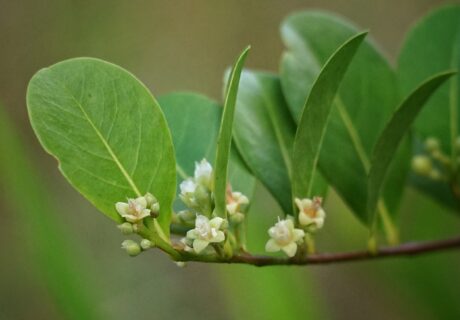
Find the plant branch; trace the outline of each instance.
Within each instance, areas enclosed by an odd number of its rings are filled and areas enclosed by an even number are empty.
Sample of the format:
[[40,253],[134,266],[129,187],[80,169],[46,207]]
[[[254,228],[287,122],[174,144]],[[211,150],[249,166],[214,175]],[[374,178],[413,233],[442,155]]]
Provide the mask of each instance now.
[[396,246],[380,248],[374,254],[367,251],[358,251],[338,253],[325,253],[311,254],[304,258],[295,257],[293,258],[284,258],[264,256],[259,256],[246,254],[236,255],[229,259],[222,259],[217,257],[203,256],[193,256],[184,257],[186,261],[196,261],[212,263],[247,264],[257,266],[290,265],[303,265],[326,264],[349,262],[355,261],[370,260],[402,256],[412,256],[419,255],[451,249],[460,249],[460,236],[451,239],[435,241],[417,242],[407,243]]

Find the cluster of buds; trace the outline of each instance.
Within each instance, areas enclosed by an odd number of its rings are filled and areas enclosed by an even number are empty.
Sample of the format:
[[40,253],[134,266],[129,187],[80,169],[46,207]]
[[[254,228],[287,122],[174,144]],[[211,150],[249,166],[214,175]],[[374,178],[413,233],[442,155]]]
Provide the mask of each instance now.
[[[146,195],[138,197],[134,199],[128,199],[127,202],[117,202],[115,207],[120,216],[127,221],[117,226],[124,235],[129,235],[137,232],[138,225],[147,217],[158,217],[160,209],[159,203],[155,197],[152,194],[148,193]],[[154,246],[151,241],[147,239],[142,239],[140,243],[138,243],[133,240],[123,240],[121,247],[131,256],[136,256],[143,251],[144,251]]]
[[305,198],[303,199],[296,198],[295,201],[299,211],[298,216],[298,228],[295,227],[294,220],[293,218],[288,216],[288,218],[284,220],[280,220],[272,227],[268,231],[270,238],[266,244],[265,248],[267,252],[276,252],[281,250],[285,252],[289,257],[293,257],[297,253],[298,245],[303,243],[306,233],[313,233],[323,227],[326,214],[322,206],[322,198],[318,197],[312,199]]
[[[424,144],[425,154],[416,155],[412,158],[411,165],[413,171],[418,175],[429,178],[435,181],[445,181],[451,173],[453,166],[451,158],[442,151],[440,143],[438,139],[430,137],[425,140]],[[460,136],[456,142],[456,147],[460,152]]]
[[207,216],[211,215],[212,209],[212,166],[204,159],[200,162],[195,163],[195,168],[194,177],[183,181],[180,185],[180,197],[184,204],[194,213],[201,213]]
[[128,254],[129,255],[134,257],[141,253],[143,251],[147,250],[152,247],[153,247],[153,245],[151,241],[147,239],[142,239],[140,243],[138,243],[133,240],[127,239],[129,240],[124,240],[121,245],[121,248],[125,250]]

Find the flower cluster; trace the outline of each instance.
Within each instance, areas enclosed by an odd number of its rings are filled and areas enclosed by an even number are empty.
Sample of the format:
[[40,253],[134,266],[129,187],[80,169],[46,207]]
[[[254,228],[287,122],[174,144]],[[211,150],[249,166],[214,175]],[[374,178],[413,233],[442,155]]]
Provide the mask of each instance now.
[[[117,226],[123,234],[128,235],[137,232],[138,226],[146,217],[156,217],[159,215],[160,207],[159,203],[155,197],[152,194],[148,193],[146,195],[138,197],[134,199],[130,198],[125,202],[117,202],[115,207],[120,216],[127,221]],[[131,256],[136,256],[142,251],[153,247],[153,243],[147,239],[142,239],[139,244],[133,240],[128,239],[123,241],[121,247]]]
[[[180,211],[177,215],[179,223],[187,225],[192,225],[195,227],[188,231],[185,238],[181,239],[185,246],[185,250],[197,253],[201,253],[211,244],[223,243],[226,239],[225,232],[228,226],[227,220],[219,217],[213,217],[214,206],[213,189],[213,168],[209,162],[205,159],[195,163],[195,167],[194,176],[183,181],[180,185],[180,198],[187,207],[187,210]],[[249,203],[248,198],[240,192],[232,192],[230,185],[227,189],[226,200],[227,204],[226,208],[229,216],[229,221],[235,225],[243,221],[244,217],[243,210],[243,206]]]
[[194,177],[183,181],[180,185],[180,198],[187,207],[195,213],[201,213],[208,216],[212,213],[212,166],[204,159],[200,162],[195,163],[195,168]]
[[[424,153],[416,155],[412,158],[411,166],[413,171],[418,175],[437,181],[447,181],[452,173],[452,169],[454,166],[450,157],[443,152],[441,145],[438,139],[429,136],[424,143]],[[455,144],[455,148],[460,152],[460,137],[458,137]]]
[[299,211],[298,216],[298,221],[300,228],[295,228],[294,219],[288,216],[288,218],[284,220],[280,220],[272,227],[268,231],[270,238],[266,244],[266,251],[271,252],[284,251],[289,257],[293,257],[297,253],[298,245],[303,243],[306,233],[313,233],[323,227],[326,214],[322,207],[322,198],[318,197],[314,197],[313,199],[304,198],[304,199],[295,198],[295,203],[297,206]]

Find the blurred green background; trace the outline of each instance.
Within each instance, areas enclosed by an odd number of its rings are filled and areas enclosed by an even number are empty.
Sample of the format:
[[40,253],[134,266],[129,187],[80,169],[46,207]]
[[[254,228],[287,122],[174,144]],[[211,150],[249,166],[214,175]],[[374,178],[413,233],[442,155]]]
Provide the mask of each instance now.
[[[220,99],[223,72],[243,47],[250,43],[253,47],[247,67],[276,71],[282,49],[278,28],[283,17],[295,10],[319,8],[332,11],[345,16],[371,32],[391,61],[396,57],[405,33],[414,21],[432,9],[451,1],[419,0],[360,0],[302,1],[298,0],[178,1],[83,1],[72,0],[12,1],[0,0],[0,215],[0,319],[359,319],[460,319],[460,257],[457,251],[415,258],[315,267],[282,267],[263,269],[252,267],[191,264],[184,269],[176,267],[167,257],[156,251],[131,259],[118,247],[123,239],[112,222],[100,214],[67,183],[57,170],[56,162],[41,149],[29,125],[25,104],[25,92],[28,81],[38,69],[70,57],[93,56],[114,62],[136,74],[157,96],[175,90],[195,90]],[[412,190],[408,190],[403,205],[401,227],[403,240],[440,238],[459,233],[460,219]],[[332,192],[326,203],[328,215],[326,226],[318,237],[319,250],[364,249],[367,233]],[[251,225],[250,249],[262,252],[267,228],[280,212],[264,189],[258,185],[256,202],[252,206],[249,218]]]

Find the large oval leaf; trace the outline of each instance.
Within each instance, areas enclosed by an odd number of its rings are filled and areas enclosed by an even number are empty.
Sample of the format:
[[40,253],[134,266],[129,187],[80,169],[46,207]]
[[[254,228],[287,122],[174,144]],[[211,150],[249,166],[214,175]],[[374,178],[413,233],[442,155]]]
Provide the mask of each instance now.
[[[408,34],[400,54],[398,64],[398,73],[403,93],[409,93],[423,80],[433,74],[449,69],[460,69],[460,5],[444,7],[431,13],[419,21]],[[443,151],[451,156],[456,162],[457,152],[453,146],[459,133],[460,119],[460,98],[460,82],[457,77],[453,77],[434,94],[415,122],[416,133],[423,139],[431,136],[440,140]],[[441,203],[456,209],[458,205],[446,184],[432,181],[422,177],[414,178],[415,186],[428,194]]]
[[[158,99],[172,133],[177,162],[177,172],[178,182],[192,176],[194,172],[195,163],[205,158],[211,163],[214,163],[216,150],[217,139],[222,113],[222,107],[216,102],[204,96],[193,93],[176,92],[162,96]],[[251,197],[255,186],[255,180],[242,161],[236,149],[232,148],[230,157],[229,170],[229,180],[233,188]],[[176,205],[180,208],[180,202]],[[201,124],[206,123],[206,126]]]
[[[323,142],[319,162],[319,167],[324,176],[350,207],[361,221],[367,222],[367,175],[370,165],[370,155],[380,133],[398,102],[398,91],[396,77],[389,65],[371,42],[367,39],[360,47],[343,80],[335,101]],[[281,26],[282,37],[288,49],[283,56],[281,66],[281,83],[290,109],[295,119],[299,121],[302,108],[314,82],[326,61],[339,46],[357,32],[357,28],[344,20],[321,12],[301,12],[288,17]],[[403,189],[409,155],[407,145],[399,155],[398,159],[392,166],[384,191],[385,202],[392,213],[396,211]]]
[[165,120],[161,110],[147,88],[131,74],[119,67],[100,60],[88,58],[80,58],[65,61],[39,71],[31,80],[28,88],[27,101],[30,118],[33,128],[41,143],[48,152],[58,159],[60,170],[70,183],[101,211],[106,215],[116,221],[121,221],[114,205],[117,201],[151,192],[158,198],[161,206],[159,221],[163,229],[168,232],[173,200],[175,195],[175,161],[171,137]]

